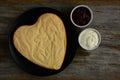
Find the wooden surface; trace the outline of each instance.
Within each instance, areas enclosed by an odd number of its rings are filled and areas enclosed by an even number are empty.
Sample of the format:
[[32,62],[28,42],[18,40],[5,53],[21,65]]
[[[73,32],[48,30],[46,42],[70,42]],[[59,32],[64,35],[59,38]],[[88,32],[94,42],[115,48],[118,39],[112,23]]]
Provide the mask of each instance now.
[[[102,38],[102,42],[100,46],[100,47],[95,50],[91,51],[85,51],[80,49],[80,47],[77,48],[76,54],[74,59],[72,63],[63,71],[55,75],[50,76],[46,77],[42,77],[31,75],[25,72],[18,67],[10,55],[10,53],[8,45],[8,36],[7,38],[10,28],[10,24],[15,20],[17,16],[24,12],[24,11],[34,7],[45,6],[47,5],[45,4],[36,3],[9,4],[10,3],[4,4],[6,3],[2,4],[1,2],[0,7],[0,80],[120,80],[120,6],[113,3],[112,5],[112,3],[108,5],[106,4],[102,5],[91,4],[87,4],[90,6],[94,13],[94,17],[93,21],[89,27],[97,29],[101,34]],[[56,9],[64,10],[72,6],[76,6],[74,5],[64,4],[60,5],[62,4],[52,3],[49,5],[46,6],[50,6],[58,8]],[[80,31],[77,27],[76,30],[79,34]],[[119,0],[117,4],[119,4],[120,3]]]
[[76,4],[93,4],[97,5],[95,4],[100,5],[111,5],[109,4],[115,5],[113,4],[118,5],[120,5],[120,0],[0,0],[0,3],[10,3],[8,4],[13,3],[36,3],[34,4],[39,3],[47,3],[56,2],[63,3]]

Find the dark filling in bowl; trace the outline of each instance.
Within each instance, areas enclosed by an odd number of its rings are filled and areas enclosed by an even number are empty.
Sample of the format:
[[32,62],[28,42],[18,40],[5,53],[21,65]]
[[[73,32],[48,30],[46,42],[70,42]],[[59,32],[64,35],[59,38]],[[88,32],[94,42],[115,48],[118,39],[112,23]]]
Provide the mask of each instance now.
[[78,26],[83,26],[89,23],[91,17],[91,13],[90,13],[89,9],[88,9],[85,7],[79,7],[77,8],[73,11],[72,18],[75,24],[80,25]]

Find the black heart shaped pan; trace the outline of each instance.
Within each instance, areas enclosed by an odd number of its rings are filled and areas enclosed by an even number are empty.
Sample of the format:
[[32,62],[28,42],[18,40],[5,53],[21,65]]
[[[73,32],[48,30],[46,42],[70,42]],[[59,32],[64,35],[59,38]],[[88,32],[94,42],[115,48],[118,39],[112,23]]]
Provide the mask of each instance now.
[[[20,68],[21,68],[25,71],[31,74],[41,76],[47,76],[55,74],[60,72],[66,68],[72,61],[75,55],[77,44],[77,38],[74,26],[73,25],[70,20],[68,15],[66,15],[59,11],[51,8],[44,7],[40,7],[38,8],[34,8],[27,11],[20,15],[14,22],[11,26],[11,28],[9,36],[9,46],[11,53],[11,54],[13,58]],[[58,70],[52,70],[41,67],[31,62],[21,55],[15,48],[13,42],[13,36],[14,32],[19,26],[24,25],[30,25],[34,24],[40,15],[44,14],[45,13],[53,13],[57,15],[62,19],[65,26],[67,38],[67,48],[65,58],[61,68]]]

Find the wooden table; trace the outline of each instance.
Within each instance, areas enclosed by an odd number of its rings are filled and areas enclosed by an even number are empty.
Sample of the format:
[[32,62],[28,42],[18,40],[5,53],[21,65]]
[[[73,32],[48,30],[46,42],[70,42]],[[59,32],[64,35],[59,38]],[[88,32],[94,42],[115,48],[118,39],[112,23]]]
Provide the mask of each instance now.
[[[62,4],[63,5],[61,8],[67,7],[74,6],[79,3],[84,4],[86,4],[90,6],[94,13],[94,17],[93,21],[89,26],[89,27],[97,29],[101,34],[102,38],[102,41],[100,47],[95,50],[91,51],[85,51],[80,49],[80,47],[78,47],[76,52],[75,57],[71,64],[63,71],[55,75],[50,76],[46,77],[42,77],[31,75],[25,72],[18,67],[10,55],[10,53],[8,43],[8,36],[10,28],[11,23],[15,20],[17,16],[24,12],[24,11],[34,7],[46,6],[47,5],[45,3],[43,4],[44,3],[41,4],[42,1],[37,0],[30,2],[27,0],[24,1],[26,2],[18,3],[22,1],[20,0],[15,0],[15,5],[13,0],[12,1],[8,0],[1,0],[0,3],[0,80],[120,80],[120,5],[119,7],[120,1],[118,0],[110,1],[102,0],[101,2],[99,1],[81,0],[83,1],[74,0],[76,1],[73,0],[74,4],[72,4],[72,0],[71,1],[67,0],[66,1],[62,1],[60,2],[64,2],[67,4]],[[58,3],[50,3],[48,6],[56,7],[59,8],[61,4]],[[75,30],[79,33],[79,29]],[[46,1],[44,2],[49,2],[50,1]]]

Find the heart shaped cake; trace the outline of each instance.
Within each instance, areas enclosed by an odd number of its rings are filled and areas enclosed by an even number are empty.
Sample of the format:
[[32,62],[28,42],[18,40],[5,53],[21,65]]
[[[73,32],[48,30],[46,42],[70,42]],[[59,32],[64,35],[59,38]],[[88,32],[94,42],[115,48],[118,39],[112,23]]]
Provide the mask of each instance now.
[[66,52],[67,42],[65,27],[60,17],[59,18],[56,14],[50,13],[43,13],[38,19],[35,24],[31,25],[25,25],[21,26],[14,32],[13,39],[13,43],[18,52],[22,55],[27,59],[37,65],[45,68],[55,70],[59,70],[61,67],[63,63]]

